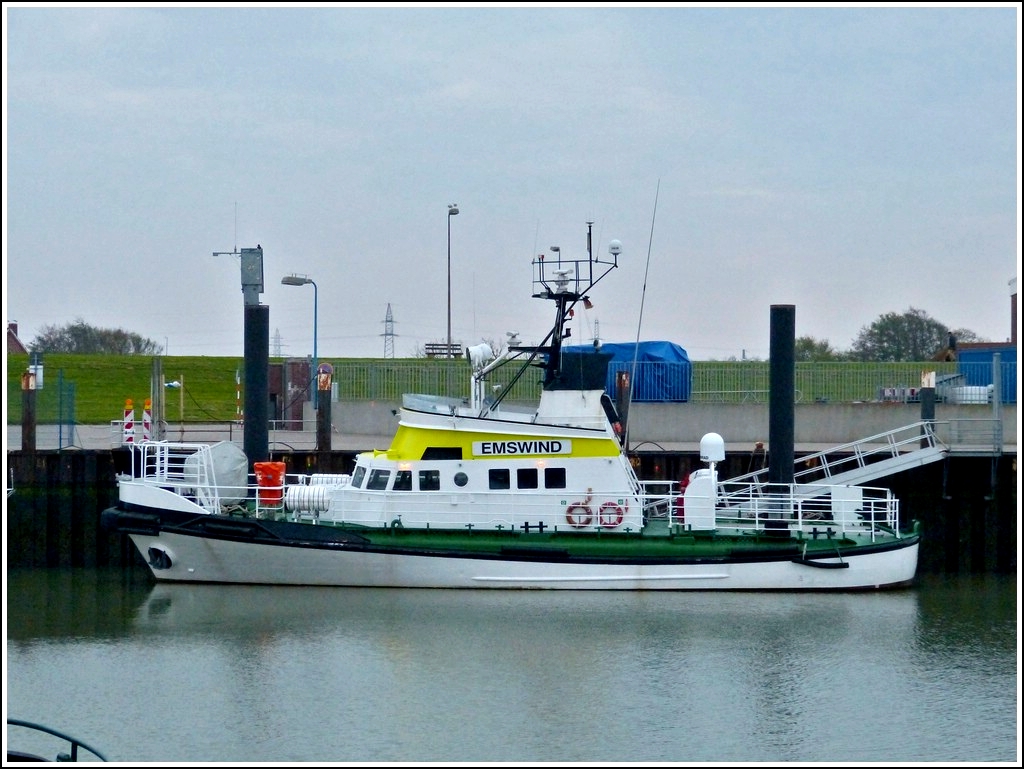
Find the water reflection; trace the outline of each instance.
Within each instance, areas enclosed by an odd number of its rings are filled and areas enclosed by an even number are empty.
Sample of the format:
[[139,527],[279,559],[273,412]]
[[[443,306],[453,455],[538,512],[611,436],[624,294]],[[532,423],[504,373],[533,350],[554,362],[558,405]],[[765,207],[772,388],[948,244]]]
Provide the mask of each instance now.
[[[1011,761],[1016,751],[1016,585],[1006,580],[925,582],[913,590],[857,594],[573,593],[157,585],[107,577],[38,574],[8,575],[8,681],[13,715],[49,721],[58,707],[74,720],[66,726],[121,761]],[[133,712],[130,734],[113,727],[107,714]],[[103,710],[65,705],[104,702]]]
[[145,602],[153,589],[152,581],[130,571],[118,569],[15,569],[7,571],[5,589],[5,614],[8,643],[49,638],[59,639],[119,637],[129,633],[139,607]]

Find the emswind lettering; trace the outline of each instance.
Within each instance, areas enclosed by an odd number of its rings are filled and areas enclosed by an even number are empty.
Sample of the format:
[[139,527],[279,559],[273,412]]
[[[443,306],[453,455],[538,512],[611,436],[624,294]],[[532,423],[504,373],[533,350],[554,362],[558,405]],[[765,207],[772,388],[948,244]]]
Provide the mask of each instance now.
[[478,456],[507,456],[553,454],[559,455],[571,453],[571,442],[557,439],[544,440],[494,441],[482,441],[473,443],[473,453]]

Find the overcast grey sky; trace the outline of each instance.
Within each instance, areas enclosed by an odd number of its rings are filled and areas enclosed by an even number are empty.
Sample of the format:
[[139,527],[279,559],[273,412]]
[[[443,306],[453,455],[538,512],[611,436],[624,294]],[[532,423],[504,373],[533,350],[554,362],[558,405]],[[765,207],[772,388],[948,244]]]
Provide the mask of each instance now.
[[243,301],[238,258],[212,254],[262,244],[272,352],[299,357],[312,352],[314,289],[281,285],[280,278],[294,271],[317,281],[319,358],[382,357],[389,304],[396,358],[446,338],[448,203],[459,204],[451,225],[453,339],[468,345],[518,331],[526,342],[539,342],[552,321],[552,304],[531,298],[530,260],[557,244],[566,258],[585,255],[587,221],[593,221],[596,250],[621,240],[620,267],[593,291],[594,309],[577,313],[571,341],[669,340],[683,346],[694,360],[768,356],[771,304],[796,305],[796,332],[844,349],[881,314],[919,308],[942,323],[1000,342],[1010,338],[1010,287],[1020,263],[1020,10],[1018,4],[929,7],[466,6],[52,7],[4,4],[4,307],[27,344],[46,327],[76,322],[140,333],[176,355],[243,355]]

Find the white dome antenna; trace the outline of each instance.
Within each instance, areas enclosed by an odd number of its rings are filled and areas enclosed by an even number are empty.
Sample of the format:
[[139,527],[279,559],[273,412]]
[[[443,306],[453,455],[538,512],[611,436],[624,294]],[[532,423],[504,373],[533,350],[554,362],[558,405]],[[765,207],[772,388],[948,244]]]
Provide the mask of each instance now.
[[721,435],[713,432],[704,435],[700,442],[700,458],[702,462],[715,463],[723,461],[725,457],[725,453],[724,440]]

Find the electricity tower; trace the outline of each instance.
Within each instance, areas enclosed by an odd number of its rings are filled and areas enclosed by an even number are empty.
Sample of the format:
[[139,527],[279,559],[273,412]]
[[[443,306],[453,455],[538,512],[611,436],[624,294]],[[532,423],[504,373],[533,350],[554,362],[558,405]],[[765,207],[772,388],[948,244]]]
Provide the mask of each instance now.
[[385,320],[384,319],[385,330],[383,334],[385,340],[384,347],[384,359],[394,359],[394,324],[391,306],[388,302]]

